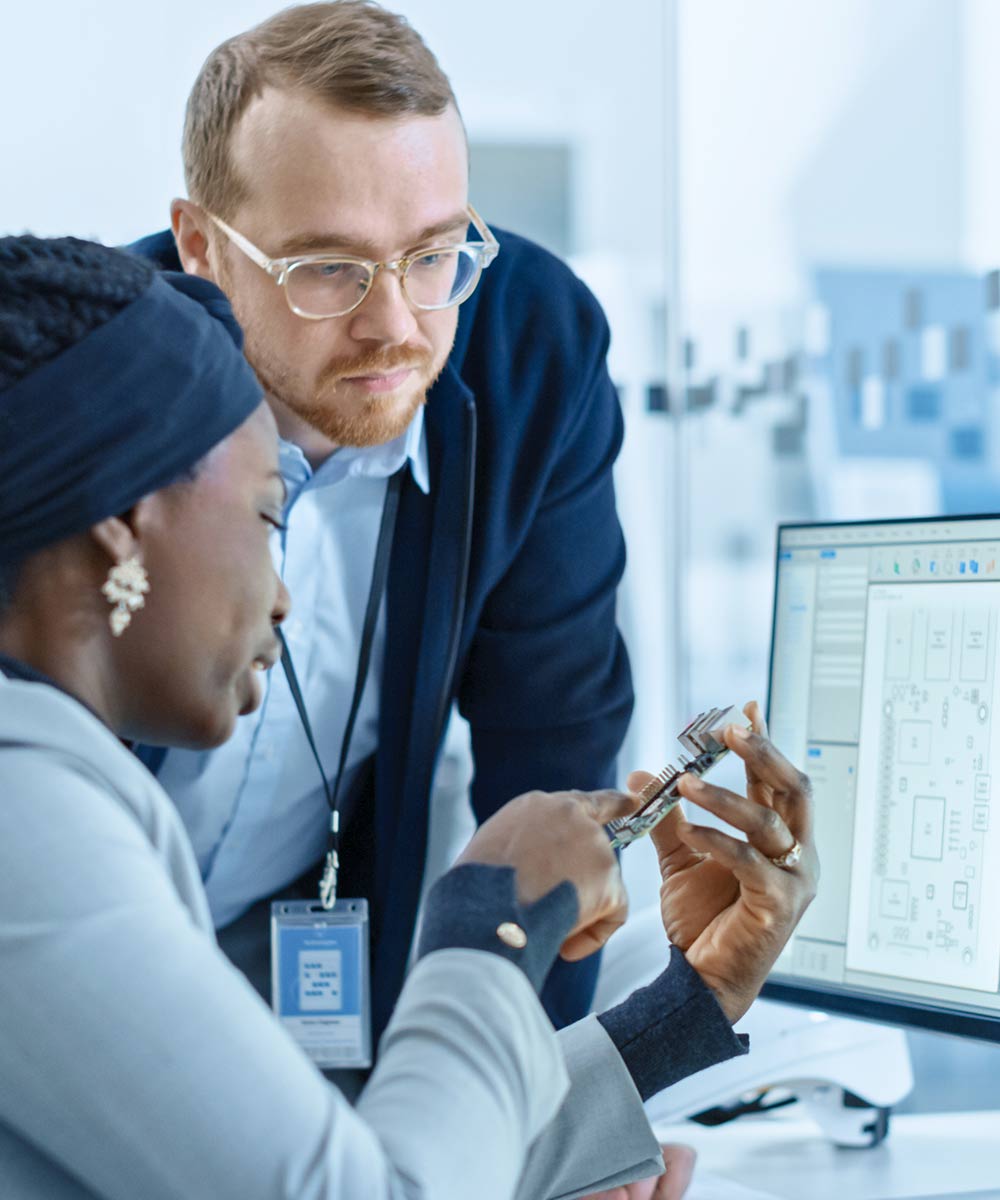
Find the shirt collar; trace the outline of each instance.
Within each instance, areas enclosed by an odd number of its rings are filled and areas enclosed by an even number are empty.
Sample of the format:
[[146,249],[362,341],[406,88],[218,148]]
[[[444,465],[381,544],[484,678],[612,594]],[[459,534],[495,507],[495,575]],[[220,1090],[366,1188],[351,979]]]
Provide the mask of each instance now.
[[346,478],[358,477],[387,478],[408,464],[413,480],[424,494],[429,494],[430,486],[427,443],[424,410],[422,405],[405,431],[392,441],[371,447],[340,447],[314,472],[300,448],[292,442],[280,439],[280,468],[289,491],[289,500],[294,500],[299,492],[308,485],[315,487],[331,486]]

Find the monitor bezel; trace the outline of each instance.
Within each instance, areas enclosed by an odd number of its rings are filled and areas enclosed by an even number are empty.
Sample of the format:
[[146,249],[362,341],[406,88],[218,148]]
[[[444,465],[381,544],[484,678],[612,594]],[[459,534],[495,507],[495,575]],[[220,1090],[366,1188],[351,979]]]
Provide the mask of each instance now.
[[[882,1023],[907,1026],[1000,1044],[1000,1009],[995,1017],[979,1013],[963,1013],[936,1004],[896,997],[883,998],[861,992],[850,985],[832,985],[823,983],[789,982],[786,975],[776,971],[764,984],[761,995],[767,999]],[[916,517],[885,518],[843,521],[804,521],[779,523],[776,528],[774,558],[774,584],[766,711],[769,725],[770,719],[777,622],[777,595],[782,535],[786,531],[804,529],[838,529],[868,526],[933,524],[988,520],[1000,521],[1000,513],[990,512]]]

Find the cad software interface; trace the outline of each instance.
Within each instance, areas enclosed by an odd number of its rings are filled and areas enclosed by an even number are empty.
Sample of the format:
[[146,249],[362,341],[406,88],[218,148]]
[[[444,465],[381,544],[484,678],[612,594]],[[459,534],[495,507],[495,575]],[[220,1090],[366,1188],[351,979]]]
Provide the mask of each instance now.
[[992,1015],[1000,1013],[1000,810],[994,791],[1000,778],[1000,519],[976,519],[784,528],[780,533],[770,703],[770,736],[813,781],[822,876],[819,893],[776,966],[774,979]]

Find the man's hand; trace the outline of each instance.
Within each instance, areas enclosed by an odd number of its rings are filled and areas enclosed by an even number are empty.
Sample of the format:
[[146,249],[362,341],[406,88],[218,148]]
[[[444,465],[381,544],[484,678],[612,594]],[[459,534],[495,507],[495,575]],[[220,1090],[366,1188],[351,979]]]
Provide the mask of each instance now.
[[[814,841],[810,782],[770,744],[759,708],[754,702],[745,708],[754,732],[730,725],[725,734],[727,747],[745,761],[748,795],[744,797],[685,774],[678,787],[683,797],[746,835],[746,842],[719,830],[688,823],[679,806],[651,832],[661,868],[661,912],[666,933],[713,992],[732,1023],[746,1012],[815,892],[820,873]],[[802,856],[794,866],[780,867],[773,862],[799,842]],[[637,792],[650,777],[636,771],[628,785]]]
[[509,802],[481,826],[456,862],[510,866],[516,870],[518,900],[528,905],[566,880],[576,887],[580,909],[578,921],[560,950],[562,957],[571,961],[583,958],[600,948],[627,917],[627,899],[618,864],[604,827],[607,822],[633,812],[639,803],[638,798],[615,791],[590,792],[527,793]]

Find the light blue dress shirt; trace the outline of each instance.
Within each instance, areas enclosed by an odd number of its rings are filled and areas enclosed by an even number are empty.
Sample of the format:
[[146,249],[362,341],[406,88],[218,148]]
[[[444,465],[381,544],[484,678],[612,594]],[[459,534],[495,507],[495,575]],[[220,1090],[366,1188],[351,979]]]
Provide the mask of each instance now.
[[[289,494],[283,533],[275,535],[275,562],[292,595],[292,609],[284,628],[327,777],[333,783],[354,687],[361,633],[388,476],[407,463],[415,482],[426,494],[430,488],[422,408],[403,435],[379,447],[339,449],[314,473],[297,445],[282,442],[279,465]],[[216,926],[224,928],[258,900],[286,887],[319,860],[325,849],[330,814],[320,779],[281,667],[267,673],[260,710],[239,720],[231,741],[212,751],[171,750],[165,759],[158,778],[176,805],[191,836]],[[341,788],[342,810],[360,766],[376,749],[379,690],[385,642],[384,601],[373,641],[371,663],[356,721]]]

